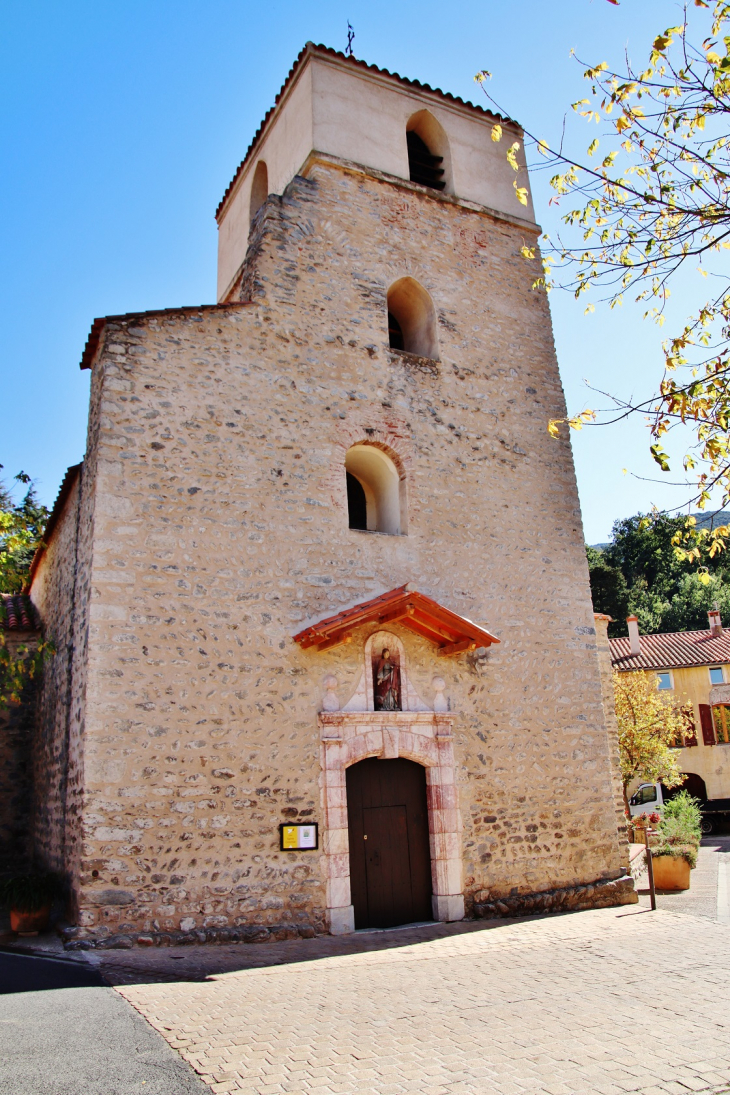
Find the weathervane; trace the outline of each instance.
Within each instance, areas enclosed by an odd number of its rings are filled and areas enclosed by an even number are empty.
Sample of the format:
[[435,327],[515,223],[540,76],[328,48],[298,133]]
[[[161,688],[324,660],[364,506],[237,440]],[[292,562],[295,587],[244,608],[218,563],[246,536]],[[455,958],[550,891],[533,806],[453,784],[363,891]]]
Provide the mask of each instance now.
[[355,36],[354,31],[348,19],[347,26],[348,30],[347,39],[347,46],[345,51],[345,55],[349,57],[353,55],[353,50],[352,45]]

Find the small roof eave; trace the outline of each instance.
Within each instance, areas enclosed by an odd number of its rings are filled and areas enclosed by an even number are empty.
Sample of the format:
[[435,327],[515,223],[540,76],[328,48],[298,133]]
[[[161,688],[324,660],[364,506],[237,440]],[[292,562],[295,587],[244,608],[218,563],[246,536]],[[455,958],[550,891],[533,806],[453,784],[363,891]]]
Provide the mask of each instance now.
[[379,596],[360,603],[305,628],[292,637],[304,649],[313,648],[320,651],[351,641],[351,633],[355,628],[368,624],[398,623],[434,643],[440,656],[454,655],[481,647],[487,647],[500,641],[497,637],[468,619],[446,608],[431,598],[418,592],[409,585],[404,585]]
[[42,536],[37,546],[32,559],[25,587],[24,593],[29,593],[37,570],[46,549],[51,541],[67,500],[81,472],[83,461],[78,464],[68,468],[61,485]]

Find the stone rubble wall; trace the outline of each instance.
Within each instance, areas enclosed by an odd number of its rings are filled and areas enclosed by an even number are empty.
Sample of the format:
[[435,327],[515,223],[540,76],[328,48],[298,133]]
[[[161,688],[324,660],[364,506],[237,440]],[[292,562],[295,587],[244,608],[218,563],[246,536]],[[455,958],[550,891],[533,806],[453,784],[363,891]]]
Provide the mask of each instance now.
[[76,571],[76,545],[81,481],[77,477],[57,522],[54,534],[43,554],[34,576],[30,595],[40,615],[45,637],[55,646],[55,654],[44,664],[42,685],[39,696],[33,745],[33,814],[32,837],[35,856],[48,867],[60,871],[65,870],[65,859],[67,787],[69,775],[68,739],[69,725],[69,687],[72,679],[74,578]]
[[[301,650],[291,638],[304,624],[407,582],[499,635],[502,644],[454,659],[437,658],[434,647],[396,623],[418,692],[431,703],[433,674],[443,675],[454,723],[454,749],[463,823],[463,886],[468,905],[484,890],[504,900],[622,878],[625,857],[617,835],[612,777],[579,506],[569,442],[548,437],[546,420],[565,414],[546,298],[530,289],[536,268],[520,256],[524,230],[463,208],[317,163],[266,210],[256,244],[254,301],[110,320],[95,365],[89,463],[95,469],[82,505],[83,574],[80,604],[89,599],[88,656],[80,608],[73,713],[74,796],[74,840],[79,921],[75,943],[199,932],[325,930],[325,881],[320,852],[279,852],[279,822],[321,820],[318,720],[325,676],[334,673],[343,705],[358,685],[366,627],[349,644],[320,653]],[[352,439],[386,438],[408,467],[408,535],[393,537],[348,529],[343,455]],[[440,362],[427,362],[388,350],[386,291],[404,273],[416,277],[433,296],[439,320]]]
[[[83,465],[33,579],[30,595],[40,614],[46,637],[53,641],[57,652],[45,665],[37,715],[34,748],[34,814],[33,841],[36,858],[67,876],[72,896],[70,915],[78,917],[79,871],[83,855],[84,828],[88,809],[84,768],[87,667],[92,593],[92,554],[98,441],[100,432],[102,374],[92,375],[86,454]],[[104,670],[98,678],[98,687],[104,688]]]
[[489,893],[478,895],[480,900],[474,902],[473,911],[475,917],[487,919],[528,915],[548,912],[552,913],[637,904],[638,900],[633,878],[627,875],[614,880],[599,879],[595,883],[555,889],[539,893],[493,899]]

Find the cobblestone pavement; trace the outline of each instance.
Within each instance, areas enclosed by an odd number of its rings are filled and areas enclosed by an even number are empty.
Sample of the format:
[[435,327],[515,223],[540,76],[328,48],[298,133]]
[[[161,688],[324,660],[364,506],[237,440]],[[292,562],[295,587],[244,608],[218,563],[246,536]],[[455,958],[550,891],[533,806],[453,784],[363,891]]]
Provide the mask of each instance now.
[[[726,926],[708,919],[635,906],[523,920],[444,926],[252,947],[207,948],[208,957],[173,952],[105,954],[101,963],[106,976],[123,982],[117,989],[188,1060],[214,1092],[253,1095],[399,1095],[410,1091],[423,1095],[605,1095],[685,1095],[689,1092],[721,1092],[730,1087],[730,934]],[[163,982],[172,965],[189,981]],[[202,963],[209,964],[209,980],[192,980],[204,975]]]

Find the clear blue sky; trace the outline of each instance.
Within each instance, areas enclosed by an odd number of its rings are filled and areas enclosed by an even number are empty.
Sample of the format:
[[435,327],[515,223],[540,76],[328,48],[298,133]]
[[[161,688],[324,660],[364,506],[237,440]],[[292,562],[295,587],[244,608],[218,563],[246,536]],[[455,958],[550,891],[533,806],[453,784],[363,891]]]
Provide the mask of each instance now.
[[[481,102],[473,76],[482,67],[493,71],[490,91],[510,115],[549,140],[558,133],[571,102],[584,94],[581,68],[569,55],[572,47],[585,61],[620,60],[625,47],[642,61],[656,32],[681,20],[681,6],[664,0],[623,0],[619,8],[602,0],[525,0],[520,4],[483,0],[443,5],[432,0],[290,2],[126,0],[115,3],[6,0],[2,8],[0,82],[2,86],[0,204],[2,208],[0,362],[0,458],[6,479],[22,468],[36,479],[41,499],[51,505],[67,465],[79,461],[84,451],[89,377],[77,367],[94,316],[215,301],[216,230],[213,212],[250,140],[305,40],[344,49],[348,16],[354,27],[356,57]],[[584,318],[582,305],[554,294],[551,299],[561,373],[572,411],[592,403],[582,379],[622,393],[650,391],[661,365],[658,331],[642,322],[631,308]],[[589,543],[607,539],[613,520],[651,506],[679,504],[683,494],[623,474],[622,469],[654,478],[661,474],[647,455],[647,431],[639,424],[583,432],[573,440],[586,533]],[[538,219],[548,229],[557,225],[544,178],[533,180]],[[594,135],[579,133],[581,148]]]

